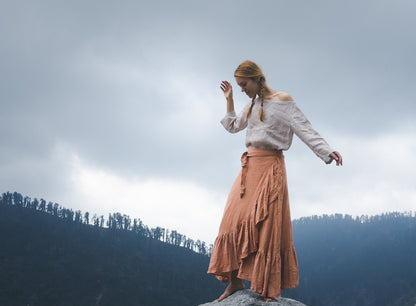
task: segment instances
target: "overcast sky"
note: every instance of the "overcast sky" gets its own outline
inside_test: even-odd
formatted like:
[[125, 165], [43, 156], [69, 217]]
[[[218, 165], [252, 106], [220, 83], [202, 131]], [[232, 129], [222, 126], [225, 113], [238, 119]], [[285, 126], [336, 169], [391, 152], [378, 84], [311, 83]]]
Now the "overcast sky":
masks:
[[285, 154], [292, 217], [339, 213], [357, 215], [416, 210], [416, 109], [415, 104], [416, 4], [415, 0], [285, 1], [166, 1], [31, 1], [7, 0], [0, 3], [0, 193], [9, 191], [58, 203], [65, 207], [106, 216], [110, 212], [120, 212], [142, 220], [146, 224], [174, 229], [194, 239], [203, 239], [211, 244], [215, 239], [228, 193], [240, 167], [240, 157], [244, 150], [245, 131], [231, 135], [219, 124], [227, 109], [219, 86], [222, 79], [232, 81], [237, 112], [249, 101], [234, 82], [233, 71], [243, 60], [252, 59], [262, 67], [270, 88], [290, 93], [316, 129], [344, 157], [344, 166], [326, 165], [297, 138]]

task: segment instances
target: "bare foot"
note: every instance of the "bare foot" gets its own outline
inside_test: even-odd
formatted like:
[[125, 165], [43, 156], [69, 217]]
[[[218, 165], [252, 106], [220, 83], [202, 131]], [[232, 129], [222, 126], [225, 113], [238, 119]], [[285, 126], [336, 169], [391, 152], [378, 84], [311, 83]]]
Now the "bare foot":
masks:
[[267, 302], [277, 302], [277, 298], [271, 297], [263, 297], [263, 299]]
[[241, 279], [232, 279], [231, 283], [229, 284], [224, 292], [217, 300], [219, 302], [231, 295], [237, 291], [242, 290], [245, 288], [244, 284]]

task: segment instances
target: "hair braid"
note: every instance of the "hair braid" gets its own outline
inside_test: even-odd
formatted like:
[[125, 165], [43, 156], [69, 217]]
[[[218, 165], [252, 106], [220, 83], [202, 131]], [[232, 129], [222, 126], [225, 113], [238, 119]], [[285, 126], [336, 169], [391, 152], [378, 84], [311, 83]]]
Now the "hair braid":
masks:
[[261, 105], [259, 113], [259, 118], [262, 123], [263, 121], [263, 110], [264, 94], [265, 88], [263, 82], [263, 80], [260, 80], [259, 85], [260, 86], [259, 95], [261, 101]]
[[264, 78], [262, 77], [258, 83], [259, 88], [259, 92], [252, 98], [252, 102], [249, 108], [246, 113], [246, 117], [248, 118], [251, 114], [253, 106], [254, 108], [255, 100], [256, 96], [258, 95], [261, 101], [261, 105], [259, 113], [259, 118], [263, 123], [263, 111], [264, 93], [265, 89], [264, 82]]
[[247, 110], [246, 114], [246, 118], [247, 118], [251, 115], [252, 109], [255, 103], [255, 97], [256, 97], [255, 95], [252, 99], [252, 102], [250, 106]]
[[259, 118], [263, 123], [263, 105], [266, 87], [265, 83], [266, 81], [262, 71], [260, 67], [255, 63], [247, 59], [246, 61], [239, 65], [236, 70], [234, 74], [235, 77], [248, 78], [252, 80], [256, 80], [259, 88], [258, 93], [256, 93], [252, 99], [252, 103], [245, 113], [247, 118], [250, 116], [255, 103], [256, 96], [259, 96], [261, 103], [261, 107], [259, 113]]

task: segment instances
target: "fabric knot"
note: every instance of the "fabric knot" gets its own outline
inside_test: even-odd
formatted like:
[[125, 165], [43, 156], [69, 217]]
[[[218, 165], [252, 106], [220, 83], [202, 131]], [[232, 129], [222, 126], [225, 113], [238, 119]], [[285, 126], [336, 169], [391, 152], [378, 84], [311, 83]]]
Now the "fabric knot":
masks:
[[248, 152], [244, 152], [241, 158], [242, 173], [241, 174], [240, 193], [240, 198], [242, 198], [244, 196], [246, 188], [245, 185], [246, 176], [247, 172], [248, 154]]

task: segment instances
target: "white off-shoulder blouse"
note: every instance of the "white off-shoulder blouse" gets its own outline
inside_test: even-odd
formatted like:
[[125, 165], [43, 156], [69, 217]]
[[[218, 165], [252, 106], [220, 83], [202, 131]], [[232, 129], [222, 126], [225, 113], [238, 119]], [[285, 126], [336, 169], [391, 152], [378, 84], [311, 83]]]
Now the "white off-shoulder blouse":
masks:
[[243, 109], [241, 113], [237, 116], [235, 111], [227, 113], [221, 122], [225, 129], [231, 133], [239, 132], [247, 127], [246, 140], [246, 148], [253, 148], [271, 149], [282, 150], [288, 150], [292, 144], [293, 134], [295, 134], [320, 158], [327, 164], [331, 163], [333, 159], [329, 156], [334, 150], [330, 148], [328, 144], [313, 128], [310, 122], [298, 107], [294, 101], [278, 101], [264, 100], [263, 107], [263, 122], [261, 122], [258, 116], [261, 102], [259, 98], [256, 98], [251, 114], [247, 119], [246, 112], [251, 104], [251, 100]]

